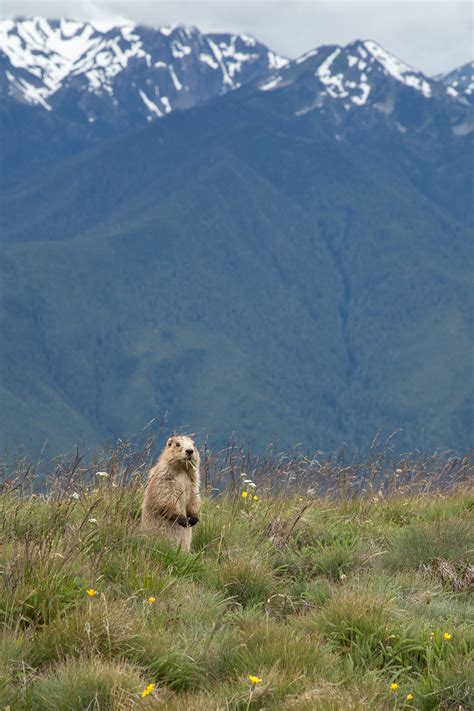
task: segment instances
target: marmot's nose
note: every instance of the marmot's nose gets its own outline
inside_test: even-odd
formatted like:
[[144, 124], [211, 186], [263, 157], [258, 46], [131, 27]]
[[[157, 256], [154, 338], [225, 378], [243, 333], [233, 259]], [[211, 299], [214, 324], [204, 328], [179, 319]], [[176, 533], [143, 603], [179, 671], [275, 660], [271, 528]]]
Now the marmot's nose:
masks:
[[185, 451], [187, 455], [191, 456], [193, 454], [194, 450], [192, 449], [186, 449]]

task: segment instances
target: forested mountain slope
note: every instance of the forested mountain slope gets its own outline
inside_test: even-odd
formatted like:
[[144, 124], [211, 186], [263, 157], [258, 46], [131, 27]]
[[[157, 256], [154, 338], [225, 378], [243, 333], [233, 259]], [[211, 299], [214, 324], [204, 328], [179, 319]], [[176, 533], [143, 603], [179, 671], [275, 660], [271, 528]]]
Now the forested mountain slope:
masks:
[[464, 449], [472, 445], [472, 219], [470, 171], [472, 108], [432, 82], [398, 67], [401, 79], [379, 70], [380, 56], [374, 57], [364, 105], [352, 100], [362, 95], [350, 84], [349, 98], [339, 95], [355, 77], [341, 79], [336, 60], [353, 70], [355, 53], [368, 50], [357, 42], [342, 53], [331, 47], [277, 72], [272, 79], [247, 86], [186, 112], [175, 112], [137, 132], [114, 138], [56, 161], [46, 173], [21, 180], [4, 192], [1, 222], [1, 319], [0, 380], [3, 404], [0, 426], [4, 448], [30, 441], [37, 448], [46, 439], [54, 451], [71, 446], [83, 434], [89, 444], [137, 432], [150, 420], [168, 414], [169, 426], [207, 433], [217, 445], [235, 430], [257, 448], [276, 439], [283, 448], [301, 442], [308, 448], [333, 448], [342, 442], [365, 447], [378, 429], [403, 431], [398, 437], [399, 447]]

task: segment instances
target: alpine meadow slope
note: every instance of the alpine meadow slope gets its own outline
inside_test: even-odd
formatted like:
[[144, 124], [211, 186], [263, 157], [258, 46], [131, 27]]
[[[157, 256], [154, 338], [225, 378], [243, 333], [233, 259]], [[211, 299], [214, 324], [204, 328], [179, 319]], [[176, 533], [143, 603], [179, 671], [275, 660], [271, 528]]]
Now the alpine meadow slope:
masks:
[[[47, 440], [52, 452], [70, 447], [83, 435], [89, 445], [140, 431], [149, 420], [168, 414], [168, 426], [209, 433], [214, 444], [222, 444], [234, 430], [257, 449], [275, 439], [281, 447], [334, 448], [342, 442], [364, 448], [381, 427], [386, 432], [402, 429], [397, 440], [401, 448], [465, 450], [472, 445], [473, 390], [472, 215], [472, 108], [467, 98], [450, 94], [444, 81], [429, 79], [392, 58], [374, 43], [357, 41], [345, 48], [325, 47], [249, 83], [185, 111], [177, 111], [127, 134], [110, 131], [107, 139], [85, 141], [77, 152], [71, 146], [62, 120], [66, 149], [28, 175], [22, 170], [3, 192], [1, 243], [2, 346], [0, 350], [1, 420], [2, 446], [11, 449], [26, 442], [37, 448]], [[15, 111], [45, 118], [35, 124], [45, 137], [59, 119], [53, 110], [15, 104]]]
[[146, 473], [156, 460], [153, 438], [140, 445], [122, 442], [98, 452], [93, 462], [74, 453], [48, 465], [39, 482], [36, 462], [23, 460], [5, 468], [7, 475], [0, 491], [0, 562], [0, 617], [3, 635], [0, 647], [0, 707], [24, 711], [83, 711], [94, 706], [102, 711], [165, 709], [171, 711], [337, 711], [347, 709], [446, 711], [474, 708], [474, 634], [472, 522], [472, 458], [418, 453], [394, 457], [389, 447], [376, 446], [367, 457], [281, 455], [269, 452], [258, 460], [248, 451], [234, 446], [218, 453], [203, 449], [202, 506], [190, 553], [184, 553], [158, 537], [144, 535], [138, 528]]

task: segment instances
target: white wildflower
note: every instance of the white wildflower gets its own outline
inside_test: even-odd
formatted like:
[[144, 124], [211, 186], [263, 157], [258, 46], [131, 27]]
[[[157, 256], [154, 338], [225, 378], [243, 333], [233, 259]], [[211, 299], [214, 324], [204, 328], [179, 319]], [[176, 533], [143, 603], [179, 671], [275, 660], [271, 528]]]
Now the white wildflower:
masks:
[[107, 472], [103, 471], [98, 471], [100, 472], [96, 472], [96, 476], [103, 477], [107, 477], [110, 475]]
[[96, 518], [91, 518], [87, 520], [89, 521], [88, 522], [92, 524], [97, 524], [98, 522]]
[[73, 492], [70, 496], [71, 499], [78, 500], [80, 497], [78, 493], [77, 492]]

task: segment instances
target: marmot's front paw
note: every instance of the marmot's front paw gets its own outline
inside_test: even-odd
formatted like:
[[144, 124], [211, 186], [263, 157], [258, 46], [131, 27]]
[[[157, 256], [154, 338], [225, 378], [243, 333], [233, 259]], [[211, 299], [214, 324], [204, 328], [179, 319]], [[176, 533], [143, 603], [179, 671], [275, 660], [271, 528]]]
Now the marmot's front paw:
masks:
[[183, 527], [188, 527], [188, 519], [186, 516], [180, 515], [176, 520], [179, 525]]
[[189, 516], [188, 517], [188, 523], [190, 527], [194, 526], [195, 525], [199, 522], [199, 517], [196, 515], [191, 515]]

